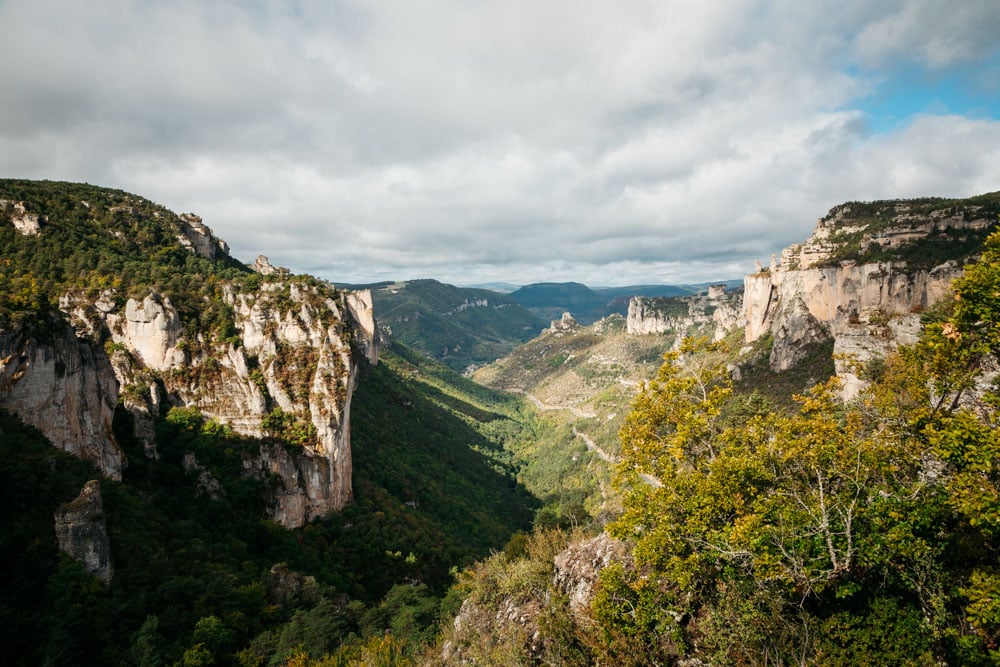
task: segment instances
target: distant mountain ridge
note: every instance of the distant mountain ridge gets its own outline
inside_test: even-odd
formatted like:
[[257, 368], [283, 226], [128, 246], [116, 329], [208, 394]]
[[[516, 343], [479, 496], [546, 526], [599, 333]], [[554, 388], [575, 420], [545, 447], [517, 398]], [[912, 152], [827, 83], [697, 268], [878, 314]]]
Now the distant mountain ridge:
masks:
[[487, 289], [461, 288], [431, 279], [419, 279], [400, 282], [382, 282], [358, 287], [370, 290], [380, 324], [393, 339], [443, 363], [458, 373], [490, 362], [507, 354], [518, 345], [536, 336], [547, 324], [508, 295]]
[[711, 285], [723, 284], [730, 288], [741, 285], [743, 280], [721, 280], [707, 283], [675, 285], [656, 284], [612, 287], [592, 287], [576, 282], [549, 282], [528, 284], [511, 293], [511, 297], [543, 319], [556, 320], [565, 312], [570, 312], [577, 322], [586, 325], [613, 314], [627, 315], [630, 300], [633, 296], [660, 297], [687, 296], [707, 291]]

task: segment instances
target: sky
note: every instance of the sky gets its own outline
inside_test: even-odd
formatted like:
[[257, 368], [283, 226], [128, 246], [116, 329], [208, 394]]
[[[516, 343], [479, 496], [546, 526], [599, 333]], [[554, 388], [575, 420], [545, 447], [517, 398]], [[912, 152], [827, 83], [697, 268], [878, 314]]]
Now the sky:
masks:
[[136, 192], [177, 212], [196, 212], [245, 262], [265, 253], [273, 263], [345, 284], [428, 277], [459, 285], [577, 280], [594, 286], [694, 282], [738, 278], [785, 246], [803, 241], [830, 207], [845, 201], [931, 196], [962, 197], [1000, 190], [1000, 3], [995, 0], [676, 1], [672, 0], [147, 0], [0, 0], [0, 177], [79, 181]]

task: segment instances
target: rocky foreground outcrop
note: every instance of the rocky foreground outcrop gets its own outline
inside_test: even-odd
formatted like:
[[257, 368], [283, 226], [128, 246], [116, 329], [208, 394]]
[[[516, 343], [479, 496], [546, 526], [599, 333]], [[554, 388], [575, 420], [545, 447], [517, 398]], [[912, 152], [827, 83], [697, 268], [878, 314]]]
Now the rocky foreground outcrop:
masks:
[[[554, 556], [552, 563], [552, 575], [548, 584], [489, 599], [466, 598], [453, 622], [453, 631], [442, 646], [441, 665], [492, 664], [500, 655], [507, 656], [501, 647], [504, 642], [516, 643], [515, 653], [522, 652], [541, 662], [546, 652], [546, 636], [543, 617], [552, 613], [556, 598], [565, 599], [568, 611], [579, 624], [590, 622], [590, 607], [601, 571], [615, 561], [631, 566], [631, 556], [627, 545], [604, 532], [594, 537], [571, 544]], [[507, 566], [515, 571], [527, 561], [514, 561]], [[542, 568], [548, 564], [536, 563], [531, 566]]]

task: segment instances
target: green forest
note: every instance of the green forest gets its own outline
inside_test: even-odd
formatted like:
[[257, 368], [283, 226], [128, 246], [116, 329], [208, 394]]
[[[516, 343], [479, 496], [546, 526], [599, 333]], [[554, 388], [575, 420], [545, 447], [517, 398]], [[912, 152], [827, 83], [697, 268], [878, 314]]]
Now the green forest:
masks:
[[381, 283], [363, 287], [370, 287], [380, 323], [389, 329], [394, 340], [443, 363], [460, 374], [471, 366], [481, 365], [507, 354], [517, 346], [536, 336], [547, 324], [507, 295], [484, 289], [454, 287], [429, 278], [398, 283]]
[[[509, 400], [476, 386], [472, 396], [438, 379], [432, 391], [412, 377], [420, 369], [460, 384], [462, 378], [418, 355], [403, 349], [386, 352], [380, 365], [367, 368], [353, 400], [354, 503], [343, 512], [290, 532], [265, 517], [266, 483], [242, 475], [241, 453], [258, 445], [191, 410], [174, 408], [162, 418], [157, 436], [161, 460], [149, 461], [132, 435], [125, 410], [116, 415], [116, 433], [130, 460], [121, 483], [101, 480], [105, 514], [115, 560], [115, 576], [107, 587], [55, 549], [52, 516], [58, 506], [74, 498], [86, 480], [100, 477], [91, 466], [50, 446], [39, 433], [4, 412], [0, 421], [0, 468], [4, 482], [2, 562], [3, 656], [4, 664], [280, 664], [286, 656], [303, 652], [316, 656], [335, 652], [350, 657], [391, 631], [393, 649], [412, 658], [432, 639], [441, 618], [456, 612], [456, 601], [446, 596], [455, 572], [499, 548], [517, 531], [530, 531], [538, 501], [517, 481], [510, 453], [496, 434], [516, 437], [521, 428]], [[179, 463], [185, 452], [193, 452], [224, 487], [221, 499], [204, 495]]]

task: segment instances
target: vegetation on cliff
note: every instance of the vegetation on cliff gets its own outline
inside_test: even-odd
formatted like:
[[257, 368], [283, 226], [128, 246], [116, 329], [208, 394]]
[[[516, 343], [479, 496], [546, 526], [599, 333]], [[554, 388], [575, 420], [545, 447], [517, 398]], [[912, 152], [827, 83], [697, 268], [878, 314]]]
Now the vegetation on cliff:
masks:
[[[963, 199], [928, 198], [866, 202], [849, 202], [833, 208], [824, 220], [836, 222], [829, 241], [837, 249], [821, 265], [830, 266], [845, 261], [864, 263], [904, 261], [913, 269], [930, 269], [949, 260], [961, 261], [976, 253], [994, 226], [1000, 214], [1000, 193], [996, 192]], [[925, 228], [912, 240], [895, 241], [892, 236], [904, 236], [911, 230], [915, 230]]]

